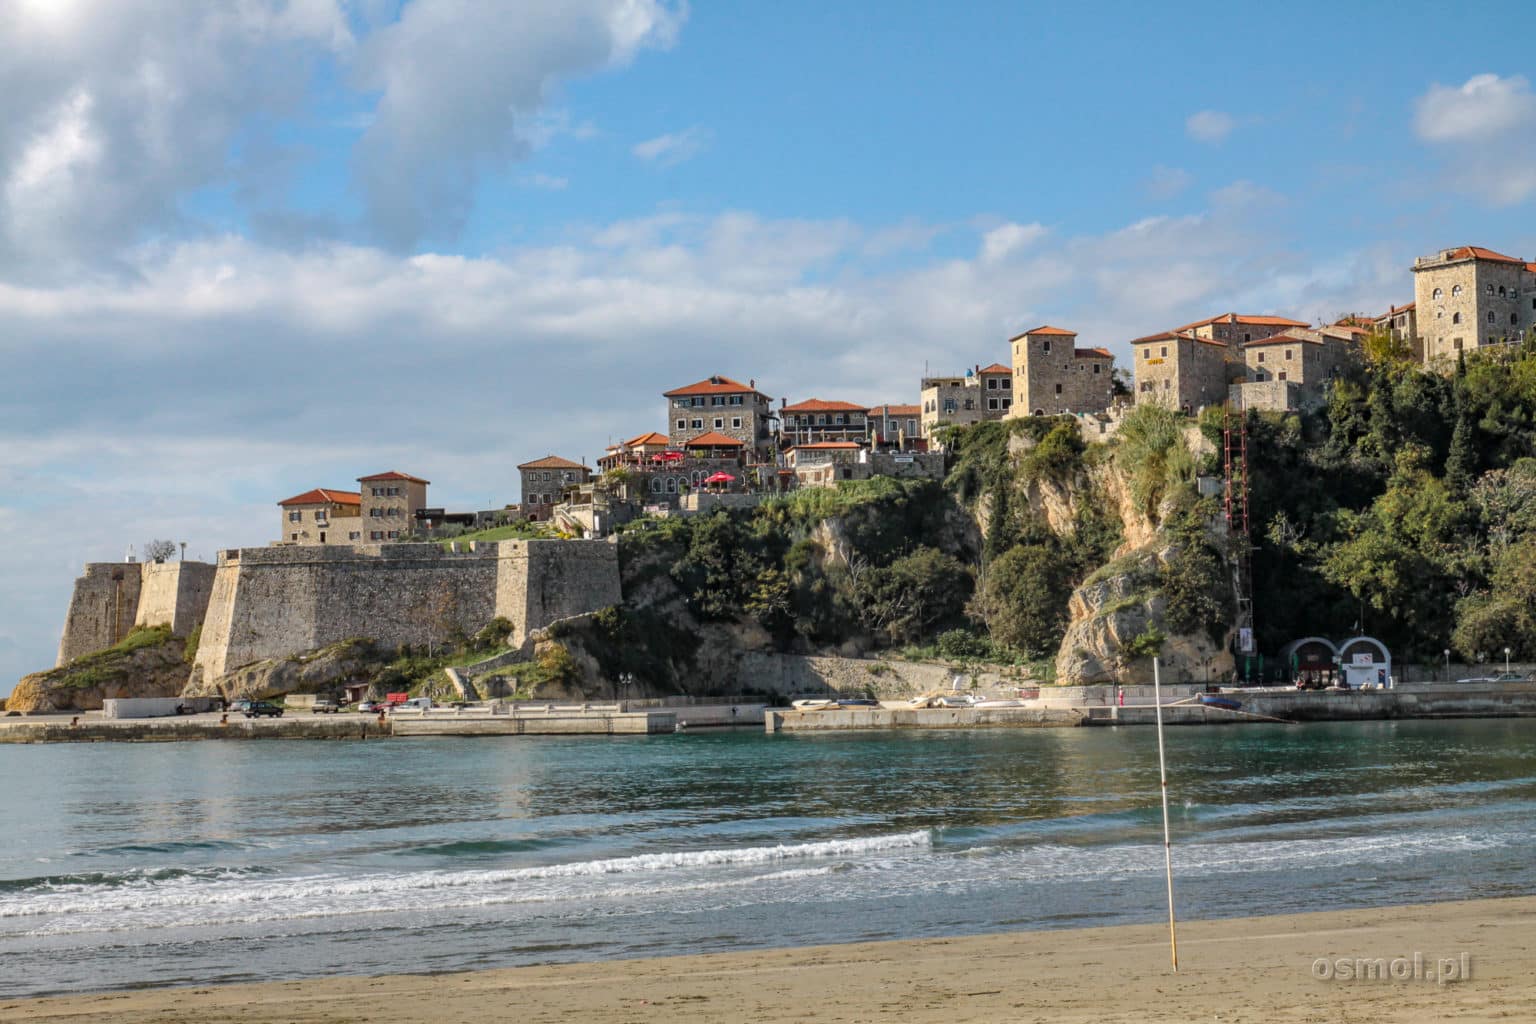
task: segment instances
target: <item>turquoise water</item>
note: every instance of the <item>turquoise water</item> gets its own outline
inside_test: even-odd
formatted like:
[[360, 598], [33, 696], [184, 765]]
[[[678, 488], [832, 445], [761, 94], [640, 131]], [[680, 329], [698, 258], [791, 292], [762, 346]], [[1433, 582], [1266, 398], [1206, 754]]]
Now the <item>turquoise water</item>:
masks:
[[[1154, 732], [1144, 728], [765, 736], [757, 731], [648, 737], [0, 746], [0, 996], [355, 973], [422, 971], [1160, 920], [1165, 915]], [[1176, 883], [1182, 917], [1235, 916], [1536, 892], [1536, 722], [1501, 720], [1170, 729], [1168, 733]], [[1023, 948], [1047, 939], [1021, 933]]]

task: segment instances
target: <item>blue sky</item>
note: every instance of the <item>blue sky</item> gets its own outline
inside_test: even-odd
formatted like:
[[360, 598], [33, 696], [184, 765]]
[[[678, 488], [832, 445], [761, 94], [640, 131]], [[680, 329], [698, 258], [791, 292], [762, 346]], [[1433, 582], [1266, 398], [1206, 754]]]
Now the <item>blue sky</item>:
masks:
[[1317, 318], [1409, 300], [1413, 256], [1470, 243], [1536, 259], [1536, 97], [1527, 73], [1536, 8], [1518, 3], [1172, 4], [665, 3], [660, 0], [572, 0], [546, 4], [460, 0], [254, 0], [240, 7], [153, 0], [17, 0], [0, 10], [0, 240], [0, 341], [14, 371], [0, 381], [0, 526], [13, 541], [10, 571], [0, 576], [0, 693], [22, 673], [51, 664], [71, 580], [84, 561], [114, 559], [153, 536], [188, 541], [193, 555], [272, 539], [280, 497], [394, 467], [433, 479], [432, 503], [466, 507], [517, 501], [515, 464], [551, 451], [593, 459], [608, 441], [662, 426], [661, 390], [717, 372], [756, 380], [774, 396], [915, 402], [919, 374], [1004, 359], [1009, 334], [1050, 321], [1124, 357], [1128, 338], [1231, 309]]

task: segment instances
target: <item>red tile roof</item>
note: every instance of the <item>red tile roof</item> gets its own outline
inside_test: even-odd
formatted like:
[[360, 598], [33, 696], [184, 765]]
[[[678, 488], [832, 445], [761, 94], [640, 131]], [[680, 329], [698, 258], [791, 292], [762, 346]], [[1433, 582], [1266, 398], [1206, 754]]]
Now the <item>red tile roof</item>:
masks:
[[1532, 273], [1536, 273], [1536, 263], [1527, 263], [1526, 266], [1526, 270]]
[[720, 433], [711, 431], [694, 438], [686, 443], [685, 447], [745, 447], [745, 443], [741, 440], [724, 435]]
[[360, 493], [325, 488], [316, 488], [279, 502], [280, 506], [325, 504], [344, 505], [360, 505], [361, 501]]
[[1203, 337], [1171, 331], [1166, 331], [1160, 333], [1135, 339], [1130, 343], [1134, 345], [1160, 341], [1175, 340], [1191, 341], [1225, 348], [1226, 343], [1217, 339]]
[[860, 443], [848, 441], [834, 441], [830, 442], [819, 442], [802, 444], [791, 446], [790, 450], [807, 449], [858, 449], [864, 447]]
[[1308, 327], [1308, 323], [1283, 317], [1266, 315], [1243, 315], [1232, 313], [1224, 313], [1207, 319], [1184, 325], [1175, 329], [1176, 332], [1183, 332], [1224, 321], [1231, 323], [1262, 326]]
[[719, 375], [714, 376], [687, 386], [664, 392], [664, 397], [678, 397], [708, 395], [749, 393], [762, 394], [753, 387]]
[[668, 435], [653, 431], [628, 440], [621, 443], [626, 447], [668, 446], [670, 442]]
[[1276, 345], [1281, 344], [1322, 344], [1321, 339], [1303, 338], [1296, 337], [1282, 333], [1271, 337], [1253, 340], [1243, 343], [1244, 348]]
[[863, 412], [867, 411], [865, 407], [854, 403], [813, 399], [785, 406], [780, 411], [785, 412], [844, 412], [848, 411]]
[[1019, 336], [1030, 335], [1065, 336], [1076, 337], [1076, 332], [1055, 327], [1048, 325], [1043, 325], [1032, 330], [1027, 331]]
[[1074, 348], [1074, 354], [1076, 358], [1112, 358], [1111, 352], [1101, 347], [1094, 348]]
[[1513, 258], [1485, 248], [1473, 246], [1464, 246], [1447, 252], [1446, 258], [1455, 260], [1471, 258], [1488, 261], [1523, 264], [1523, 260]]
[[518, 466], [518, 470], [533, 469], [589, 469], [585, 465], [562, 458], [551, 454], [547, 456]]
[[1416, 303], [1409, 303], [1405, 305], [1390, 307], [1388, 312], [1377, 318], [1378, 320], [1395, 315], [1399, 313], [1416, 309]]
[[1007, 374], [1011, 375], [1013, 372], [1013, 368], [999, 363], [995, 363], [989, 366], [981, 368], [980, 374]]
[[397, 481], [403, 481], [428, 485], [429, 481], [396, 471], [387, 472], [358, 478], [358, 482]]
[[908, 417], [921, 415], [921, 405], [914, 404], [900, 405], [889, 404], [882, 406], [873, 407], [868, 410], [869, 415], [878, 416]]
[[1371, 329], [1362, 326], [1358, 324], [1335, 324], [1329, 329], [1347, 332], [1351, 334], [1368, 336], [1372, 333]]

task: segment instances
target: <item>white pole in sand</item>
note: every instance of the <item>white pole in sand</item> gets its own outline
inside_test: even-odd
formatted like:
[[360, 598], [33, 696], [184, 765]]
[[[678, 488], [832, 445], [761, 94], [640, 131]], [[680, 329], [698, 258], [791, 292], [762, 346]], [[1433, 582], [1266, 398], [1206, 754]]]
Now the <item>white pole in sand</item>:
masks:
[[1173, 879], [1171, 865], [1171, 843], [1169, 823], [1167, 778], [1163, 736], [1162, 705], [1160, 691], [1160, 668], [1159, 659], [1153, 657], [1154, 677], [1154, 690], [1156, 709], [1156, 720], [1165, 847], [1165, 867], [1166, 871], [1172, 965], [1174, 973], [1178, 973], [1177, 946], [1174, 908]]

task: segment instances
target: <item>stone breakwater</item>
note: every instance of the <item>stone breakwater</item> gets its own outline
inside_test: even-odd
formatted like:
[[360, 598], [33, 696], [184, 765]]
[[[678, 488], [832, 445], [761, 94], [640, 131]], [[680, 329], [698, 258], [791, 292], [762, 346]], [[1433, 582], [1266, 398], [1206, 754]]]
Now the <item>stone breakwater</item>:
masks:
[[81, 717], [72, 725], [70, 717], [50, 716], [41, 720], [0, 720], [0, 743], [117, 742], [164, 742], [194, 740], [244, 740], [293, 739], [364, 740], [388, 737], [392, 734], [391, 722], [371, 716], [328, 716], [312, 718], [248, 719], [232, 716], [223, 724], [215, 714], [190, 718], [146, 719], [115, 721]]

